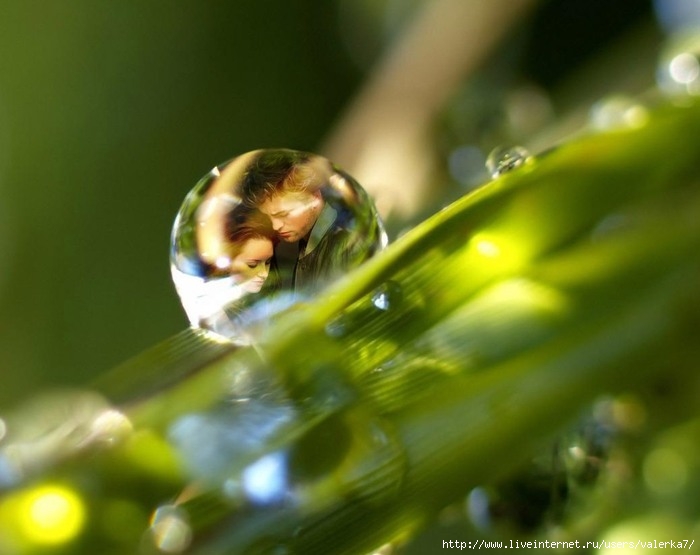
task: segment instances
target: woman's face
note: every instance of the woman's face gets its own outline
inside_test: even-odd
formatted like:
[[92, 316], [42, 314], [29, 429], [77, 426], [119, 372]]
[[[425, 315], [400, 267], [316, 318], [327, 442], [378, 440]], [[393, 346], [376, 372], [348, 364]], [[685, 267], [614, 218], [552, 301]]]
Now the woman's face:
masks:
[[232, 259], [231, 266], [231, 272], [236, 278], [240, 286], [246, 291], [252, 293], [256, 293], [260, 291], [269, 273], [270, 265], [273, 254], [273, 244], [271, 239], [262, 238], [252, 238], [245, 241], [238, 255]]

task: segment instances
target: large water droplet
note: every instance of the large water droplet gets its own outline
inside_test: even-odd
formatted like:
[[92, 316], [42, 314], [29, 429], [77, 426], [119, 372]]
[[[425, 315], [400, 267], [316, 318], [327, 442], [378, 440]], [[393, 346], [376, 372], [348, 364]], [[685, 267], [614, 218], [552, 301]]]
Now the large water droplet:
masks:
[[657, 82], [660, 89], [666, 94], [672, 97], [681, 97], [685, 95], [700, 96], [700, 33], [696, 30], [680, 31], [671, 37], [661, 54], [657, 71]]
[[498, 177], [503, 174], [513, 170], [525, 164], [530, 158], [530, 153], [523, 147], [519, 146], [507, 147], [500, 146], [493, 149], [489, 154], [486, 161], [486, 166], [487, 170], [493, 178]]
[[284, 149], [267, 149], [246, 153], [214, 169], [198, 182], [183, 202], [174, 224], [171, 245], [171, 272], [182, 304], [192, 325], [209, 329], [231, 338], [242, 338], [250, 320], [265, 321], [262, 312], [274, 313], [277, 309], [275, 303], [258, 301], [275, 297], [284, 291], [292, 291], [296, 296], [313, 294], [383, 248], [387, 242], [385, 231], [371, 199], [354, 179], [318, 155]]

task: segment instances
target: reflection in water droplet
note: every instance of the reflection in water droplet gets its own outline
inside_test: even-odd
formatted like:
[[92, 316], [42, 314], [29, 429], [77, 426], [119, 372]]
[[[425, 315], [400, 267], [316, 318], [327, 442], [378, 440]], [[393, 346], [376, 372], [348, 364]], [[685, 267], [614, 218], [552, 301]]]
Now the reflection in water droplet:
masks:
[[525, 164], [530, 158], [530, 153], [523, 147], [518, 146], [508, 147], [499, 146], [493, 149], [488, 156], [486, 162], [486, 166], [487, 170], [493, 178], [498, 177], [503, 174], [513, 170]]
[[593, 128], [600, 130], [610, 130], [618, 128], [638, 128], [643, 126], [648, 122], [649, 118], [648, 110], [638, 102], [626, 96], [617, 95], [601, 100], [593, 105], [590, 112], [590, 121]]
[[[270, 149], [250, 152], [233, 159], [212, 171], [199, 181], [187, 196], [175, 220], [171, 243], [171, 271], [175, 285], [191, 324], [237, 339], [244, 338], [252, 316], [257, 322], [268, 321], [279, 307], [258, 301], [275, 297], [282, 291], [292, 291], [296, 295], [312, 294], [370, 257], [386, 245], [386, 235], [373, 203], [361, 186], [352, 178], [318, 155], [283, 149]], [[255, 314], [250, 314], [253, 305]]]
[[680, 31], [671, 37], [660, 56], [657, 72], [657, 82], [660, 89], [666, 94], [672, 97], [677, 97], [687, 95], [700, 95], [700, 33], [696, 30]]
[[185, 551], [190, 544], [192, 539], [192, 531], [187, 519], [186, 513], [178, 507], [171, 505], [163, 505], [156, 510], [152, 516], [150, 530], [155, 546], [161, 551], [167, 553], [181, 553]]
[[387, 311], [401, 301], [402, 292], [399, 283], [392, 281], [388, 281], [375, 291], [371, 298], [373, 305], [378, 309], [382, 311]]

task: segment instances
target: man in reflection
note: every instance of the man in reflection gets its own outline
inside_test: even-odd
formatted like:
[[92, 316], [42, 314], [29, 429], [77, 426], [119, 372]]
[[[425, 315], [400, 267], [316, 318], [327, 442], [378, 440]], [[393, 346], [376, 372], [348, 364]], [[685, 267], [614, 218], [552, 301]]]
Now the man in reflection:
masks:
[[[243, 183], [243, 197], [262, 213], [268, 216], [279, 240], [288, 245], [296, 245], [298, 250], [291, 254], [286, 273], [290, 275], [291, 285], [296, 292], [313, 293], [371, 256], [385, 244], [385, 234], [371, 202], [363, 190], [332, 167], [324, 157], [283, 150], [264, 152], [253, 165]], [[280, 267], [284, 273], [284, 247], [276, 250]]]

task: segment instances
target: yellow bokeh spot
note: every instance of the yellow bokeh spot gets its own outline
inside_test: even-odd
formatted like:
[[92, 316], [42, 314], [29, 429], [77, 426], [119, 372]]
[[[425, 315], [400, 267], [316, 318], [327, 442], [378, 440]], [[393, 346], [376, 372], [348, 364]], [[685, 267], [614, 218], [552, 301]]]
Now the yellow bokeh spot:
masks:
[[26, 539], [32, 543], [43, 544], [59, 544], [69, 541], [78, 535], [84, 525], [85, 517], [85, 506], [79, 497], [72, 491], [64, 487], [52, 485], [48, 485], [35, 488], [20, 494], [18, 511], [19, 524]]
[[497, 244], [492, 241], [485, 239], [479, 239], [474, 244], [476, 251], [483, 256], [487, 258], [494, 258], [498, 257], [502, 253], [501, 248]]
[[522, 267], [528, 258], [525, 242], [504, 234], [483, 231], [473, 235], [469, 241], [467, 252], [471, 259], [470, 266], [476, 264], [484, 270], [501, 273], [515, 271]]

